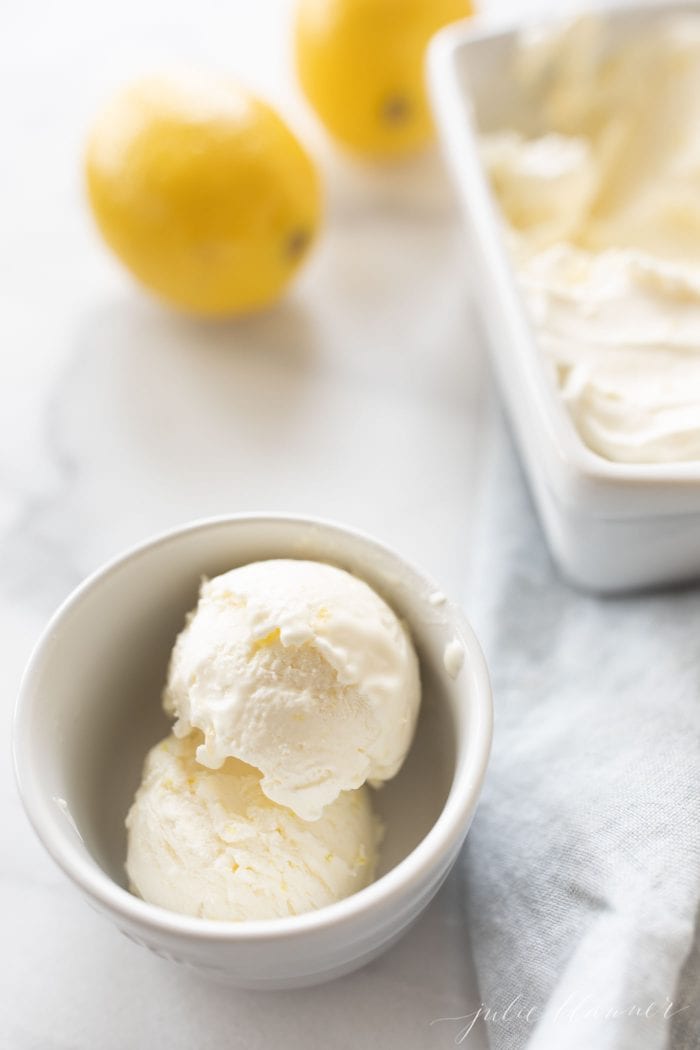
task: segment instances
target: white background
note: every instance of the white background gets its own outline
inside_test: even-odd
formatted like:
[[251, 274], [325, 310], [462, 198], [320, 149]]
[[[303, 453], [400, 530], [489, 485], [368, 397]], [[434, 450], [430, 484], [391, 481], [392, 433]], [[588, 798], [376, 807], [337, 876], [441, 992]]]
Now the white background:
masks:
[[[25, 0], [4, 5], [0, 51], [0, 685], [8, 741], [11, 710], [23, 666], [41, 628], [57, 603], [100, 562], [154, 532], [188, 519], [221, 512], [274, 509], [330, 516], [371, 531], [426, 567], [458, 598], [466, 575], [479, 456], [479, 418], [485, 395], [481, 350], [473, 325], [459, 218], [437, 154], [387, 169], [356, 164], [329, 146], [296, 92], [289, 63], [288, 4], [282, 0], [62, 0]], [[434, 1018], [465, 1013], [478, 1005], [461, 906], [464, 889], [454, 875], [420, 924], [391, 952], [358, 974], [316, 990], [278, 995], [244, 993], [214, 986], [135, 947], [86, 907], [34, 840], [16, 797], [7, 745], [0, 756], [0, 1046], [9, 1050], [120, 1050], [285, 1047], [437, 1047], [454, 1045], [455, 1025], [429, 1025]], [[81, 149], [91, 117], [113, 88], [135, 74], [184, 63], [231, 71], [277, 105], [312, 146], [327, 177], [327, 214], [323, 238], [290, 295], [269, 314], [236, 323], [205, 326], [175, 318], [140, 294], [102, 248], [86, 212], [80, 172]], [[504, 1], [487, 5], [489, 17], [535, 6]], [[483, 1037], [475, 1032], [466, 1045], [480, 1048]]]

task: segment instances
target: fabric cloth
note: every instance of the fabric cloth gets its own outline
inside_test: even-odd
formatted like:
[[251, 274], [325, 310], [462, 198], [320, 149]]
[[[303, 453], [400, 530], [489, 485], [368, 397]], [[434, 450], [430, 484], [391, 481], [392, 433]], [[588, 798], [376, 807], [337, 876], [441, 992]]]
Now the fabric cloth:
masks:
[[579, 593], [557, 578], [509, 440], [500, 427], [492, 453], [477, 549], [477, 571], [467, 604], [491, 670], [496, 710], [493, 756], [483, 796], [464, 854], [470, 930], [491, 1050], [698, 1050], [700, 1046], [700, 940], [697, 921], [700, 892], [700, 588], [607, 600]]

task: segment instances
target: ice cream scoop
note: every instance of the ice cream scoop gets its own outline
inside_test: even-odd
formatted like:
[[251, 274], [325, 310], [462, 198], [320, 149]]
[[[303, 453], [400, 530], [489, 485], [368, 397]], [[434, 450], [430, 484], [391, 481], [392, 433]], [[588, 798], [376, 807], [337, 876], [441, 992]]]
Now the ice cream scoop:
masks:
[[175, 735], [186, 736], [195, 728], [204, 735], [196, 753], [197, 762], [214, 769], [232, 756], [261, 770], [260, 788], [269, 799], [288, 807], [304, 820], [317, 820], [341, 792], [390, 779], [402, 765], [413, 736], [420, 700], [420, 680], [417, 658], [407, 630], [384, 600], [363, 581], [336, 567], [318, 562], [286, 559], [257, 562], [233, 570], [202, 584], [199, 600], [173, 650], [164, 697], [165, 710], [176, 715]]
[[177, 912], [212, 919], [239, 921], [289, 916], [316, 909], [344, 898], [372, 881], [381, 828], [373, 813], [368, 788], [341, 793], [318, 821], [304, 822], [287, 808], [273, 803], [260, 789], [260, 772], [236, 759], [228, 759], [219, 770], [210, 770], [195, 761], [197, 734], [181, 739], [171, 735], [148, 752], [143, 779], [127, 818], [128, 840], [127, 870], [132, 890], [145, 900]]

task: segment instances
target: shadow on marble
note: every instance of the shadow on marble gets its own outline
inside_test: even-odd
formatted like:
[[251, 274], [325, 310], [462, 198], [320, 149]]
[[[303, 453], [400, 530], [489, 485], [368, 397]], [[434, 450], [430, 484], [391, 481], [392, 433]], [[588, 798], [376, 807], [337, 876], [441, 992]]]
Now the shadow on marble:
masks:
[[[85, 576], [86, 567], [82, 554], [97, 529], [107, 540], [120, 521], [140, 521], [144, 535], [161, 526], [156, 504], [170, 505], [172, 490], [187, 495], [182, 519], [222, 511], [220, 492], [233, 492], [237, 478], [244, 489], [253, 442], [253, 456], [283, 448], [285, 429], [310, 411], [305, 394], [316, 354], [313, 325], [300, 303], [291, 299], [266, 313], [234, 322], [199, 322], [176, 315], [135, 295], [93, 309], [73, 335], [73, 347], [44, 407], [42, 429], [48, 481], [38, 491], [25, 494], [19, 515], [4, 536], [0, 551], [0, 587], [5, 598], [29, 602], [45, 615]], [[233, 497], [227, 509], [239, 509]]]
[[[74, 341], [74, 352], [65, 381], [71, 382], [84, 375], [88, 354], [97, 358], [93, 366], [100, 371], [91, 378], [111, 383], [106, 393], [123, 395], [121, 409], [129, 416], [177, 413], [182, 418], [193, 403], [211, 419], [212, 415], [266, 417], [274, 413], [276, 419], [294, 412], [298, 396], [314, 364], [317, 350], [311, 317], [298, 298], [291, 296], [264, 312], [237, 319], [198, 319], [178, 314], [135, 290], [134, 294], [115, 302], [103, 304], [86, 317]], [[89, 397], [90, 376], [81, 383]]]
[[378, 216], [383, 223], [400, 222], [439, 222], [455, 211], [455, 197], [442, 157], [437, 147], [431, 147], [418, 156], [381, 161], [364, 160], [336, 149], [324, 153], [323, 157], [326, 180], [329, 215], [335, 220], [353, 220], [369, 226]]
[[[18, 885], [10, 907], [0, 909], [8, 950], [0, 963], [3, 996], [17, 1005], [0, 1034], [0, 1045], [27, 1050], [124, 1050], [151, 1050], [153, 1046], [179, 1050], [263, 1050], [275, 1046], [298, 1050], [321, 1047], [350, 1050], [360, 1047], [448, 1049], [455, 1045], [455, 1023], [432, 1023], [438, 1018], [459, 1016], [479, 1005], [460, 888], [453, 873], [423, 917], [393, 949], [357, 973], [316, 988], [282, 993], [243, 992], [209, 981], [193, 971], [158, 958], [127, 940], [96, 914], [61, 880], [52, 890]], [[463, 1044], [469, 1050], [484, 1050], [483, 1032], [474, 1031]]]
[[[236, 1026], [241, 1046], [248, 1045], [253, 1030], [263, 1045], [282, 1045], [293, 1047], [421, 1046], [425, 1049], [454, 1046], [455, 1024], [439, 1019], [462, 1015], [479, 1005], [463, 908], [462, 886], [453, 874], [425, 914], [395, 947], [367, 966], [353, 974], [314, 988], [274, 993], [236, 990], [162, 959], [151, 975], [154, 988], [160, 985], [189, 1005], [188, 1025], [198, 1016], [214, 1018], [217, 1031], [225, 1030], [227, 1025]], [[477, 1030], [467, 1045], [475, 1050], [483, 1045]]]

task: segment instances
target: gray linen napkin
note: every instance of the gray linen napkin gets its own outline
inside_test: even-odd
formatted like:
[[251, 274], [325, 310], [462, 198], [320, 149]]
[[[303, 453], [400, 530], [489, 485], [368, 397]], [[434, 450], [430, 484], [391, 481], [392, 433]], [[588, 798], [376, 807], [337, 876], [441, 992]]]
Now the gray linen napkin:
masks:
[[[476, 571], [468, 605], [492, 672], [496, 712], [494, 750], [483, 798], [464, 855], [471, 935], [490, 1044], [494, 1050], [697, 1050], [700, 1046], [700, 941], [697, 925], [700, 896], [700, 588], [619, 599], [599, 599], [576, 592], [559, 579], [551, 563], [508, 437], [499, 423], [491, 452]], [[468, 1046], [468, 1018], [454, 1035]]]

